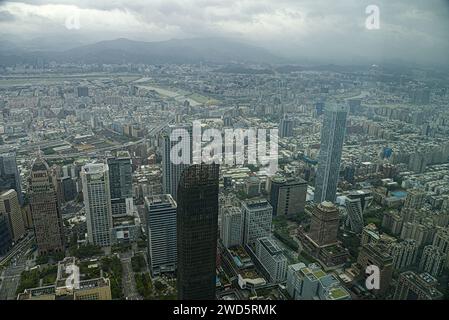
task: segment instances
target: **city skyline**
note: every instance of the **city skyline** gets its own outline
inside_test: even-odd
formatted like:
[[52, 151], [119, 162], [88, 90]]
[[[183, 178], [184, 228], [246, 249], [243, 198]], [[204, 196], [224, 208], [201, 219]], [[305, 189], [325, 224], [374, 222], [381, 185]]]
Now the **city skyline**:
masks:
[[169, 316], [211, 317], [241, 314], [285, 317], [288, 308], [301, 309], [304, 301], [312, 299], [316, 313], [323, 301], [417, 300], [449, 300], [449, 2], [441, 0], [417, 1], [313, 0], [134, 0], [130, 1], [0, 0], [0, 300], [112, 300], [101, 312], [135, 301], [151, 312], [160, 311]]

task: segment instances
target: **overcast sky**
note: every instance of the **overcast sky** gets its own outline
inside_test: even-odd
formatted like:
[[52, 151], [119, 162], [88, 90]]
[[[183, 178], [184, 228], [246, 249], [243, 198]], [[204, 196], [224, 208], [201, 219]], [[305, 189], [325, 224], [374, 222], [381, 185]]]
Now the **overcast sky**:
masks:
[[[56, 42], [60, 39], [61, 47], [65, 46], [63, 39], [75, 39], [86, 43], [123, 37], [137, 40], [156, 41], [178, 38], [211, 37], [227, 37], [241, 40], [264, 47], [279, 55], [308, 59], [322, 59], [328, 61], [356, 62], [360, 59], [399, 59], [420, 63], [449, 64], [449, 0], [217, 0], [30, 0], [16, 1], [0, 1], [0, 40], [24, 41], [35, 38], [46, 38]], [[374, 4], [380, 8], [380, 29], [368, 30], [365, 25], [366, 18], [365, 7]], [[66, 28], [66, 20], [73, 16], [79, 16], [79, 28]]]

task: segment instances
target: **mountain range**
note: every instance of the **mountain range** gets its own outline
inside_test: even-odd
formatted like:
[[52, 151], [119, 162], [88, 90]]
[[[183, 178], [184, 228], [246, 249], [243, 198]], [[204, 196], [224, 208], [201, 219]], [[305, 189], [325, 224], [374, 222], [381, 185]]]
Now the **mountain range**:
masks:
[[90, 44], [78, 46], [61, 51], [51, 50], [46, 51], [44, 47], [32, 50], [26, 47], [21, 47], [9, 41], [0, 41], [0, 65], [12, 65], [18, 63], [32, 63], [38, 60], [71, 63], [82, 63], [91, 64], [96, 63], [111, 64], [134, 63], [156, 64], [173, 63], [197, 63], [201, 62], [208, 63], [255, 63], [259, 64], [286, 63], [286, 59], [277, 56], [264, 49], [241, 42], [227, 39], [217, 38], [185, 39], [181, 40], [177, 39], [157, 42], [144, 42], [121, 38], [113, 40], [102, 41]]

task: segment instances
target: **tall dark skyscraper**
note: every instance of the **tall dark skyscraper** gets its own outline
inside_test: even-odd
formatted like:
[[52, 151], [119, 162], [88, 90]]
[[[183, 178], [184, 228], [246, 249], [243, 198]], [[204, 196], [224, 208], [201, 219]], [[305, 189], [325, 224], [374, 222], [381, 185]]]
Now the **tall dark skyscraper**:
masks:
[[346, 128], [346, 122], [348, 111], [348, 107], [343, 105], [333, 105], [326, 108], [321, 133], [321, 140], [319, 157], [319, 161], [315, 184], [314, 202], [319, 203], [326, 201], [334, 202], [336, 199], [337, 184], [338, 182], [342, 151]]
[[218, 183], [219, 173], [219, 165], [213, 164], [202, 164], [200, 165], [192, 165], [183, 171], [178, 188], [177, 229], [178, 271], [177, 282], [179, 299], [194, 300], [200, 300], [215, 299], [216, 256], [218, 229], [218, 197], [219, 187]]
[[5, 191], [10, 189], [14, 189], [17, 192], [19, 203], [23, 205], [23, 198], [20, 179], [20, 175], [18, 169], [16, 161], [16, 156], [14, 152], [9, 152], [11, 153], [6, 153], [0, 154], [0, 191]]
[[130, 156], [127, 151], [119, 151], [116, 156], [108, 159], [107, 162], [109, 169], [109, 177], [111, 200], [112, 214], [115, 216], [128, 214], [132, 214], [133, 205], [132, 198], [132, 165]]
[[0, 212], [0, 256], [2, 256], [6, 254], [10, 249], [12, 245], [12, 236], [11, 229], [9, 225], [9, 221], [7, 213], [4, 213]]

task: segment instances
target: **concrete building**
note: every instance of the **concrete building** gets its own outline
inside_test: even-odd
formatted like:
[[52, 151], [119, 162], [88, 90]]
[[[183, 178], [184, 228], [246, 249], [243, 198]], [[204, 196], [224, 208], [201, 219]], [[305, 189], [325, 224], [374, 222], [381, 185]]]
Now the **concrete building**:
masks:
[[373, 198], [370, 192], [359, 190], [350, 193], [346, 198], [345, 203], [346, 208], [348, 215], [348, 219], [349, 225], [352, 231], [357, 233], [361, 233], [364, 226], [363, 213], [369, 206], [372, 202]]
[[27, 289], [22, 293], [19, 294], [17, 300], [112, 300], [110, 280], [107, 278], [81, 279], [77, 282], [72, 282], [70, 286], [68, 281], [69, 277], [73, 277], [73, 270], [79, 268], [76, 264], [75, 258], [71, 257], [67, 257], [58, 263], [58, 268], [57, 277], [54, 285]]
[[243, 234], [244, 216], [241, 208], [231, 206], [227, 206], [223, 208], [221, 220], [221, 237], [223, 244], [226, 248], [230, 248], [236, 246], [242, 245], [243, 241]]
[[446, 256], [446, 267], [449, 267], [449, 228], [440, 228], [436, 233], [434, 237], [433, 244], [433, 246], [437, 247], [440, 252], [444, 255]]
[[424, 272], [428, 273], [434, 277], [439, 277], [444, 269], [445, 264], [446, 256], [439, 251], [437, 246], [429, 245], [424, 248], [419, 265], [419, 269]]
[[299, 178], [294, 179], [292, 178], [287, 179], [282, 177], [275, 177], [271, 179], [270, 198], [270, 203], [273, 208], [273, 212], [274, 216], [281, 215], [286, 215], [293, 216], [304, 212], [307, 192], [307, 182]]
[[386, 229], [393, 235], [400, 235], [402, 229], [403, 221], [403, 217], [398, 212], [394, 211], [388, 211], [384, 213], [382, 221], [382, 227]]
[[86, 217], [88, 241], [92, 244], [103, 247], [110, 246], [112, 242], [112, 229], [113, 225], [110, 192], [109, 169], [107, 164], [99, 163], [91, 163], [82, 167], [81, 176]]
[[31, 169], [31, 175], [29, 185], [29, 195], [31, 212], [33, 223], [36, 242], [39, 254], [44, 255], [59, 252], [64, 252], [64, 228], [56, 193], [48, 165], [42, 158], [38, 157], [34, 162]]
[[370, 243], [377, 243], [380, 239], [380, 235], [378, 230], [375, 224], [371, 223], [369, 224], [363, 228], [361, 238], [361, 244], [362, 246], [366, 245]]
[[324, 202], [313, 206], [311, 210], [311, 222], [310, 226], [309, 237], [316, 243], [321, 246], [332, 244], [336, 244], [340, 221], [340, 214], [338, 210], [334, 204], [330, 202], [326, 201]]
[[256, 199], [254, 200], [249, 200], [242, 202], [242, 209], [244, 217], [243, 238], [243, 243], [249, 245], [255, 244], [257, 239], [264, 237], [269, 237], [271, 233], [272, 220], [273, 214], [273, 209], [266, 199]]
[[415, 240], [408, 239], [399, 243], [395, 243], [390, 246], [390, 254], [393, 258], [393, 266], [396, 270], [400, 270], [404, 268], [412, 265], [416, 263], [417, 256], [418, 250], [418, 246]]
[[263, 237], [256, 240], [256, 256], [268, 273], [270, 278], [270, 282], [279, 283], [285, 281], [287, 274], [287, 259], [282, 252], [281, 248], [277, 244], [273, 239], [267, 237]]
[[295, 300], [350, 300], [351, 296], [346, 289], [342, 287], [338, 279], [334, 275], [328, 274], [321, 269], [318, 265], [314, 264], [307, 266], [303, 263], [300, 263], [288, 266], [286, 289], [291, 298]]
[[256, 196], [260, 194], [260, 185], [261, 183], [259, 178], [255, 176], [250, 176], [245, 182], [245, 191], [248, 197], [252, 197]]
[[148, 253], [150, 269], [153, 276], [163, 273], [176, 271], [177, 257], [176, 215], [177, 207], [176, 203], [170, 194], [164, 194], [155, 196], [146, 197], [145, 200], [148, 245]]
[[437, 280], [428, 273], [417, 274], [412, 271], [406, 271], [400, 275], [398, 280], [396, 290], [393, 299], [396, 300], [439, 300], [443, 298], [443, 294], [436, 289], [437, 284]]
[[400, 239], [412, 239], [416, 241], [418, 247], [426, 245], [431, 244], [435, 234], [435, 227], [430, 223], [407, 222], [403, 223], [403, 224], [400, 236]]
[[381, 296], [385, 296], [389, 289], [392, 278], [393, 272], [393, 259], [389, 253], [386, 247], [380, 244], [369, 243], [363, 246], [360, 251], [357, 259], [357, 263], [360, 267], [360, 273], [364, 275], [367, 267], [373, 265], [379, 267], [380, 273], [380, 286], [378, 290], [374, 289], [375, 294]]
[[409, 191], [408, 192], [405, 200], [404, 207], [405, 208], [420, 209], [424, 204], [426, 197], [426, 193], [419, 190], [414, 189]]
[[111, 232], [111, 242], [114, 244], [130, 244], [138, 240], [141, 233], [141, 227], [138, 219], [134, 216], [124, 215], [126, 216], [119, 216], [113, 217], [113, 224]]

